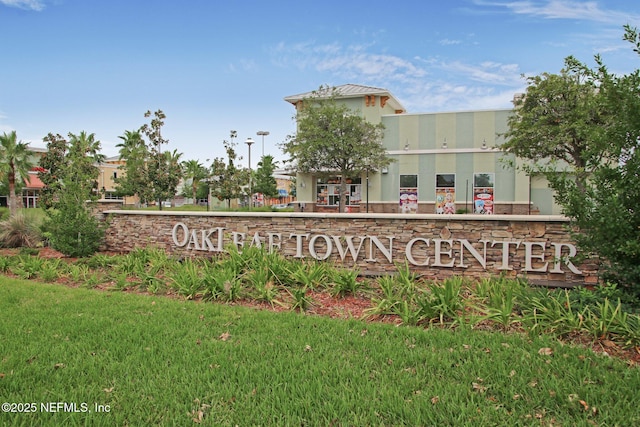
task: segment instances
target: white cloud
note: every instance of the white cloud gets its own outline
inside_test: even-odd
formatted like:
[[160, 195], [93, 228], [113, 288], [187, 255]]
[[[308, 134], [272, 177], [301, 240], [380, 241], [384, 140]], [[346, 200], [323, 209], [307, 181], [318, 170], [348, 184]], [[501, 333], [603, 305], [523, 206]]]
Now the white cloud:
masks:
[[443, 39], [439, 41], [439, 44], [444, 46], [461, 44], [461, 42], [462, 41], [458, 40]]
[[365, 53], [360, 53], [355, 55], [348, 55], [343, 56], [340, 66], [336, 67], [332, 71], [339, 73], [345, 70], [351, 73], [352, 72], [359, 74], [367, 78], [374, 78], [385, 79], [391, 76], [419, 78], [425, 76], [426, 71], [410, 62], [397, 56]]
[[369, 51], [370, 47], [359, 45], [344, 47], [338, 44], [318, 45], [311, 43], [301, 43], [296, 45], [279, 44], [274, 51], [277, 63], [284, 67], [296, 66], [301, 69], [312, 70], [324, 75], [323, 82], [337, 80], [341, 84], [351, 82], [386, 88], [396, 96], [410, 112], [466, 110], [477, 108], [510, 108], [514, 93], [523, 91], [524, 83], [519, 64], [490, 61], [471, 63], [460, 60], [446, 60], [436, 57], [425, 58], [418, 56], [407, 59], [390, 54], [382, 54]]
[[535, 16], [547, 19], [565, 19], [590, 21], [617, 25], [619, 26], [627, 22], [631, 22], [640, 20], [640, 16], [621, 11], [610, 9], [603, 9], [597, 1], [554, 0], [538, 1], [529, 0], [517, 1], [504, 1], [474, 0], [474, 4], [478, 6], [500, 7], [505, 8], [516, 14]]
[[506, 88], [498, 91], [495, 87], [485, 86], [468, 85], [460, 83], [434, 82], [422, 82], [423, 84], [415, 84], [410, 91], [398, 90], [395, 94], [401, 101], [410, 113], [426, 112], [461, 111], [511, 108], [513, 98], [516, 93], [524, 91], [524, 86]]
[[351, 78], [384, 79], [390, 76], [421, 77], [425, 75], [424, 69], [405, 59], [392, 55], [373, 53], [367, 51], [368, 46], [358, 45], [353, 45], [346, 47], [336, 43], [319, 45], [307, 42], [293, 45], [288, 45], [281, 43], [272, 51], [276, 61], [280, 66], [289, 66], [294, 65], [301, 69], [313, 69], [319, 72], [330, 73], [343, 78]]
[[44, 10], [45, 6], [44, 2], [40, 0], [0, 0], [0, 3], [10, 7], [15, 7], [28, 10], [40, 11]]

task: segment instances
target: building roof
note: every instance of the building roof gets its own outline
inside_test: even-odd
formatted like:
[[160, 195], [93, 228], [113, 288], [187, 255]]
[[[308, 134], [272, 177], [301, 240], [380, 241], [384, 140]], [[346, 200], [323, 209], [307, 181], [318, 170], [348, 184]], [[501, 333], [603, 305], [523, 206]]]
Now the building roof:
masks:
[[44, 184], [40, 179], [37, 174], [30, 173], [24, 178], [25, 188], [25, 189], [30, 190], [39, 190], [44, 188]]
[[[335, 89], [338, 96], [338, 98], [358, 98], [367, 95], [385, 96], [389, 97], [388, 102], [395, 110], [406, 111], [400, 102], [386, 89], [368, 86], [353, 84], [347, 84], [330, 88], [326, 95], [331, 94], [331, 89]], [[318, 95], [318, 90], [285, 97], [284, 100], [294, 105], [298, 102], [310, 97]]]

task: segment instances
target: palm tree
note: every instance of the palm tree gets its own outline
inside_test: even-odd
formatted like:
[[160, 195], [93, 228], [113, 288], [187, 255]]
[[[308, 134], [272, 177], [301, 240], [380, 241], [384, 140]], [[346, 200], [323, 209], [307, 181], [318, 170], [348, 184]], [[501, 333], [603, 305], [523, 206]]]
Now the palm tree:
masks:
[[119, 194], [126, 196], [132, 196], [137, 195], [137, 200], [136, 204], [144, 204], [153, 199], [152, 188], [149, 181], [148, 166], [149, 153], [140, 131], [125, 131], [124, 135], [118, 137], [124, 142], [116, 145], [119, 149], [119, 160], [125, 160], [125, 164], [118, 168], [124, 171], [121, 177], [115, 179], [116, 187]]
[[197, 191], [199, 183], [206, 177], [207, 172], [203, 165], [197, 160], [189, 160], [187, 161], [183, 161], [182, 164], [183, 176], [185, 180], [191, 180], [191, 189], [192, 193], [193, 203], [195, 206], [197, 203]]
[[75, 167], [78, 168], [72, 176], [74, 181], [83, 187], [90, 187], [85, 189], [91, 194], [97, 195], [98, 189], [98, 185], [97, 178], [99, 174], [99, 169], [95, 164], [100, 164], [104, 162], [105, 156], [100, 153], [101, 145], [100, 141], [96, 140], [94, 132], [88, 135], [86, 131], [82, 131], [77, 135], [69, 132], [70, 142], [69, 156], [78, 160]]
[[32, 165], [31, 159], [31, 154], [28, 148], [28, 144], [17, 140], [16, 130], [8, 134], [5, 132], [0, 137], [0, 176], [6, 176], [8, 181], [9, 193], [9, 207], [10, 217], [15, 217], [19, 206], [16, 194], [16, 179], [21, 178], [26, 178]]
[[124, 141], [116, 145], [116, 147], [120, 148], [119, 152], [119, 156], [120, 160], [124, 159], [125, 161], [131, 157], [140, 156], [142, 153], [146, 158], [146, 147], [144, 147], [144, 141], [142, 140], [142, 136], [139, 130], [135, 131], [131, 131], [127, 130], [123, 135], [118, 137]]

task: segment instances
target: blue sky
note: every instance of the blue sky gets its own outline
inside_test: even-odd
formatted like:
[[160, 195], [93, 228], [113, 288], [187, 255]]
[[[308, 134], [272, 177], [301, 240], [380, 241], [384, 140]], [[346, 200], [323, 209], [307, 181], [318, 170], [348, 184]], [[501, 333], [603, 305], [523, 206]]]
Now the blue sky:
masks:
[[222, 141], [229, 138], [230, 130], [237, 130], [238, 151], [247, 163], [246, 138], [253, 137], [252, 166], [262, 153], [261, 138], [255, 134], [262, 129], [271, 133], [264, 140], [264, 152], [282, 160], [279, 146], [295, 129], [293, 107], [282, 98], [316, 89], [321, 85], [362, 84], [388, 89], [412, 113], [478, 109], [509, 108], [514, 94], [525, 90], [525, 80], [520, 76], [560, 71], [565, 57], [572, 55], [592, 66], [594, 54], [600, 53], [612, 72], [627, 73], [640, 68], [640, 58], [622, 38], [624, 24], [640, 27], [640, 2], [628, 0], [577, 1], [561, 0], [449, 0], [411, 1], [349, 0], [335, 1], [245, 0], [0, 0], [0, 132], [17, 131], [18, 138], [36, 147], [45, 147], [42, 139], [47, 133], [94, 132], [107, 156], [117, 155], [118, 136], [145, 123], [144, 111], [162, 109], [167, 116], [162, 135], [170, 141], [166, 149], [183, 152], [183, 160], [197, 159], [206, 165], [215, 157], [224, 157]]

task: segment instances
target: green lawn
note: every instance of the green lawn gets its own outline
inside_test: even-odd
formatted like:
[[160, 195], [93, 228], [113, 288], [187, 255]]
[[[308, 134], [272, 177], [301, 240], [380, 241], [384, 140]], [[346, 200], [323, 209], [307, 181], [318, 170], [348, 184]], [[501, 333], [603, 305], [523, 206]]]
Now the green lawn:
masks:
[[0, 277], [0, 401], [14, 403], [8, 410], [34, 410], [30, 413], [0, 412], [1, 426], [68, 425], [116, 426], [161, 425], [296, 425], [317, 426], [340, 425], [456, 425], [482, 426], [489, 425], [576, 425], [623, 426], [640, 425], [640, 369], [578, 347], [563, 345], [553, 338], [477, 331], [463, 325], [456, 328], [399, 326], [355, 320], [337, 320], [292, 312], [259, 311], [240, 306], [179, 300], [167, 297], [93, 290]]

